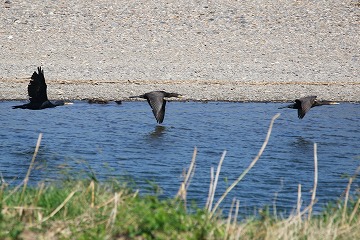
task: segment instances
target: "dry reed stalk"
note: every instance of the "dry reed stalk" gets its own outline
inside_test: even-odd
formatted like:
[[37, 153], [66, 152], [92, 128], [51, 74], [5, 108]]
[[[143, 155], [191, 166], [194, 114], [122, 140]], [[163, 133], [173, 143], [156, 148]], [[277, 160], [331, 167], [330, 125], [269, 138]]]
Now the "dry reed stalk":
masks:
[[342, 219], [341, 224], [344, 224], [346, 216], [347, 206], [348, 201], [349, 197], [349, 194], [351, 186], [353, 179], [354, 178], [350, 178], [347, 186], [346, 191], [344, 205], [342, 215]]
[[176, 196], [177, 198], [181, 198], [185, 203], [185, 207], [186, 205], [186, 200], [187, 190], [189, 186], [191, 178], [191, 176], [193, 176], [194, 171], [197, 152], [197, 147], [195, 147], [193, 153], [192, 159], [188, 170], [184, 180], [181, 184], [180, 187]]
[[194, 147], [194, 150], [190, 166], [188, 171], [184, 182], [185, 182], [186, 191], [188, 189], [191, 179], [191, 175], [192, 177], [195, 169], [195, 164], [197, 152], [197, 147]]
[[92, 188], [92, 194], [91, 203], [91, 207], [94, 208], [95, 196], [95, 185], [93, 180], [91, 184], [92, 185], [91, 190]]
[[0, 199], [4, 198], [3, 197], [4, 191], [6, 187], [6, 183], [5, 185], [3, 181], [0, 188]]
[[43, 223], [54, 216], [57, 213], [62, 209], [65, 205], [73, 196], [78, 190], [74, 190], [76, 191], [72, 191], [62, 203], [48, 216], [43, 219], [43, 220], [38, 223], [39, 224]]
[[277, 212], [276, 203], [278, 195], [278, 193], [277, 191], [274, 195], [273, 206], [273, 215], [275, 218], [276, 220], [277, 218]]
[[[347, 232], [349, 236], [349, 233], [354, 233], [358, 232], [359, 226], [359, 224], [355, 224], [351, 226], [349, 225], [347, 225], [339, 226], [336, 232], [338, 238], [336, 239], [342, 239], [338, 236], [345, 235]], [[350, 238], [350, 237], [347, 239], [359, 239], [358, 237], [354, 237]], [[358, 236], [357, 234], [356, 236]]]
[[232, 215], [232, 213], [235, 201], [237, 200], [234, 198], [231, 204], [230, 210], [228, 216], [226, 227], [224, 239], [226, 239], [224, 240], [228, 239], [230, 227]]
[[[113, 197], [112, 197], [108, 200], [100, 205], [96, 206], [94, 206], [95, 209], [99, 209], [107, 205], [108, 205], [114, 201], [115, 196]], [[123, 193], [124, 192], [119, 192], [117, 193], [119, 197], [121, 197]]]
[[301, 218], [301, 214], [300, 216], [301, 208], [301, 184], [298, 184], [298, 192], [297, 207], [297, 214], [299, 218], [300, 220]]
[[237, 223], [238, 213], [239, 212], [240, 200], [237, 200], [236, 203], [235, 212], [233, 224], [233, 229], [235, 229]]
[[208, 211], [211, 212], [214, 198], [217, 185], [219, 176], [221, 170], [222, 164], [226, 155], [226, 151], [225, 149], [221, 157], [218, 165], [216, 174], [213, 186], [212, 187], [210, 198], [210, 199], [208, 207]]
[[[232, 238], [235, 239], [242, 239], [240, 238], [243, 228], [242, 227], [238, 227], [238, 228], [234, 237]], [[246, 227], [245, 225], [244, 228]]]
[[[31, 206], [36, 206], [38, 205], [38, 201], [40, 198], [42, 194], [45, 187], [45, 186], [44, 182], [42, 182], [39, 187], [39, 190], [36, 195], [33, 201], [31, 202]], [[42, 214], [39, 210], [37, 213], [38, 217], [38, 220], [42, 220]]]
[[32, 205], [37, 205], [37, 203], [40, 198], [40, 197], [42, 194], [45, 187], [45, 185], [43, 181], [40, 185], [39, 191], [38, 192], [36, 196], [34, 202], [33, 200]]
[[22, 206], [7, 206], [8, 209], [17, 209], [32, 210], [42, 210], [45, 208], [40, 207], [36, 207], [30, 206], [26, 207]]
[[91, 189], [91, 208], [94, 208], [95, 194], [95, 184], [93, 180], [92, 180], [89, 185], [85, 193], [87, 194]]
[[3, 177], [3, 175], [4, 174], [0, 173], [0, 182], [1, 184], [5, 183], [5, 181]]
[[308, 216], [308, 221], [310, 221], [312, 213], [312, 208], [315, 203], [316, 194], [318, 179], [318, 168], [317, 149], [317, 145], [318, 144], [314, 143], [314, 185], [311, 200]]
[[349, 221], [349, 223], [351, 223], [353, 219], [354, 218], [356, 213], [359, 208], [360, 202], [360, 197], [359, 197], [356, 204], [355, 205], [355, 206], [351, 214]]
[[36, 157], [39, 149], [42, 137], [42, 133], [39, 133], [38, 139], [37, 142], [33, 156], [31, 162], [24, 180], [23, 179], [24, 184], [22, 193], [20, 198], [20, 202], [22, 202], [25, 192], [31, 171], [33, 167], [35, 160]]
[[110, 214], [110, 216], [106, 226], [106, 229], [112, 229], [115, 223], [117, 211], [118, 204], [119, 200], [119, 196], [118, 193], [115, 193], [114, 196], [114, 206]]
[[2, 174], [0, 171], [0, 187], [1, 185], [0, 190], [0, 199], [3, 199], [3, 195], [4, 191], [7, 186], [7, 184], [4, 179]]
[[[296, 220], [300, 217], [301, 220], [301, 216], [302, 216], [309, 211], [312, 207], [311, 203], [310, 205], [307, 206], [304, 210], [300, 212], [299, 216], [297, 215], [293, 216], [295, 215], [289, 216], [289, 217], [285, 222], [289, 224], [290, 225]], [[314, 204], [318, 201], [315, 200], [313, 204]]]
[[39, 207], [34, 207], [30, 206], [26, 207], [22, 206], [7, 206], [8, 209], [19, 209], [34, 210], [42, 210], [45, 208]]
[[186, 204], [187, 194], [185, 184], [186, 183], [182, 182], [179, 189], [176, 197], [179, 198], [183, 201], [184, 201], [185, 205], [184, 205], [186, 209]]
[[214, 169], [212, 166], [210, 169], [210, 180], [209, 189], [207, 201], [205, 206], [205, 210], [206, 208], [209, 212], [209, 207], [210, 201], [212, 194], [213, 187], [214, 181]]
[[12, 190], [2, 201], [3, 202], [4, 202], [9, 198], [16, 192], [17, 192], [17, 190], [25, 183], [23, 182], [22, 182]]
[[275, 120], [280, 116], [280, 113], [279, 113], [272, 117], [267, 134], [262, 146], [259, 151], [257, 155], [250, 164], [243, 172], [238, 178], [231, 186], [229, 186], [220, 198], [215, 205], [210, 215], [211, 218], [219, 206], [220, 204], [231, 190], [237, 185], [257, 162], [261, 156], [267, 145], [271, 134], [273, 125]]
[[138, 188], [133, 194], [133, 196], [131, 197], [136, 198], [138, 196], [139, 190]]

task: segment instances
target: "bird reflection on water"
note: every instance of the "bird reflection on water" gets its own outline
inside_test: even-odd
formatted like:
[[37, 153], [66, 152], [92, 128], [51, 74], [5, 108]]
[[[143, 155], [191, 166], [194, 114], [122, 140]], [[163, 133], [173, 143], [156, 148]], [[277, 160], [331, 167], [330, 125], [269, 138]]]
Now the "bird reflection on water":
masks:
[[159, 151], [157, 150], [162, 149], [167, 145], [165, 144], [164, 146], [164, 142], [166, 138], [165, 134], [166, 130], [166, 127], [164, 126], [158, 125], [153, 129], [155, 130], [150, 131], [144, 135], [144, 140], [148, 146], [151, 146], [152, 150]]
[[166, 127], [161, 125], [158, 125], [154, 128], [156, 129], [149, 134], [150, 138], [159, 138], [165, 133]]
[[313, 141], [307, 139], [301, 136], [297, 136], [295, 141], [294, 141], [292, 145], [293, 145], [297, 148], [304, 149], [308, 149], [312, 147], [313, 145]]

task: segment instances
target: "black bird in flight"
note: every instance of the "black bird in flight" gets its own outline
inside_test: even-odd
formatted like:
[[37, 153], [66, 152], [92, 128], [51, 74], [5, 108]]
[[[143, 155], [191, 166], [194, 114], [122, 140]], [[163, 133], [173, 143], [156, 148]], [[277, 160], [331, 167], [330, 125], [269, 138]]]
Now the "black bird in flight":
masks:
[[339, 104], [339, 103], [331, 101], [327, 101], [323, 100], [324, 101], [319, 101], [315, 98], [317, 98], [317, 96], [305, 96], [307, 97], [300, 98], [295, 100], [295, 103], [291, 104], [287, 106], [281, 107], [279, 108], [285, 108], [298, 109], [298, 118], [300, 119], [304, 118], [305, 115], [312, 107], [326, 105], [332, 105]]
[[152, 91], [139, 96], [131, 96], [130, 98], [145, 98], [151, 107], [154, 115], [158, 123], [160, 124], [163, 122], [165, 114], [165, 110], [166, 102], [165, 97], [169, 98], [170, 97], [183, 97], [179, 94], [175, 93], [170, 93], [163, 91]]
[[38, 110], [48, 108], [52, 108], [57, 106], [64, 105], [64, 101], [57, 101], [53, 103], [48, 100], [47, 93], [47, 85], [46, 85], [43, 71], [40, 66], [37, 73], [36, 71], [32, 74], [30, 82], [28, 86], [28, 93], [30, 102], [26, 104], [11, 107], [14, 109], [18, 108], [25, 109]]

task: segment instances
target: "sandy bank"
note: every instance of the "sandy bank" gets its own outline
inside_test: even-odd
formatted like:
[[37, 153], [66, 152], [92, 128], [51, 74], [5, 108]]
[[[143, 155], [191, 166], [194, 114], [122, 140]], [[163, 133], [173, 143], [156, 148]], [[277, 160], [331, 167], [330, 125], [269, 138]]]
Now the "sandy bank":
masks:
[[78, 1], [74, 2], [10, 0], [0, 6], [0, 46], [1, 50], [0, 67], [0, 99], [26, 99], [28, 78], [37, 66], [43, 66], [48, 85], [49, 99], [79, 99], [99, 97], [107, 99], [125, 99], [129, 96], [153, 90], [162, 90], [178, 92], [193, 100], [264, 101], [283, 101], [315, 93], [320, 98], [341, 101], [360, 101], [360, 48], [359, 33], [360, 7], [357, 1], [350, 0], [344, 1], [333, 0], [325, 1], [229, 1], [143, 1]]

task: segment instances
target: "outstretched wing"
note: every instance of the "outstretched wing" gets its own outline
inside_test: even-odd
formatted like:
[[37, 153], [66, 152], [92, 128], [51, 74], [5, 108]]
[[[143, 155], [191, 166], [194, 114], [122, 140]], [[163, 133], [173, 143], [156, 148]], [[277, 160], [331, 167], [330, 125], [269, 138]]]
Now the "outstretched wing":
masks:
[[46, 85], [44, 76], [43, 71], [40, 66], [39, 68], [38, 66], [38, 72], [39, 73], [35, 72], [32, 74], [30, 82], [28, 86], [28, 92], [29, 98], [31, 103], [40, 103], [44, 102], [48, 100], [47, 95], [47, 85]]
[[298, 105], [299, 103], [300, 107], [298, 109], [298, 116], [301, 120], [302, 119], [314, 104], [316, 99], [316, 96], [309, 96], [307, 97], [306, 97], [295, 100]]
[[149, 93], [151, 94], [147, 94], [147, 100], [152, 109], [152, 111], [158, 123], [162, 123], [164, 119], [166, 102], [162, 94], [154, 93]]
[[156, 118], [158, 123], [160, 124], [162, 123], [164, 119], [165, 113], [166, 100], [164, 99], [163, 98], [163, 103], [161, 109], [157, 114], [155, 117]]

